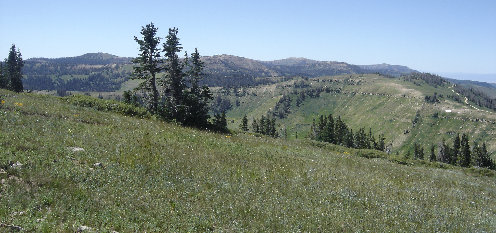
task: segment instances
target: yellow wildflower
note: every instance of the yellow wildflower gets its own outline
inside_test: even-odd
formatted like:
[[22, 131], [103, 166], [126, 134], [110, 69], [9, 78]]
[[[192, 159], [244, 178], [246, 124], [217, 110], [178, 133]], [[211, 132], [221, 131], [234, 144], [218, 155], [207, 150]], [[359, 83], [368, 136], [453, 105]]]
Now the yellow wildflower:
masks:
[[14, 103], [16, 106], [22, 107], [23, 105], [23, 103], [16, 103], [18, 102]]
[[2, 105], [5, 104], [5, 100], [1, 100], [1, 103]]

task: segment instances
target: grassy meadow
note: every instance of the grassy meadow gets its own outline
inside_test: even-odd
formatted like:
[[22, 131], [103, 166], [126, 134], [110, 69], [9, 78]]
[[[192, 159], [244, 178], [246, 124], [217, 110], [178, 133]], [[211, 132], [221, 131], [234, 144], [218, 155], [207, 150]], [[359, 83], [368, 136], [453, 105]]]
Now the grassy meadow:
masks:
[[475, 169], [465, 169], [419, 161], [402, 160], [377, 152], [355, 150], [313, 141], [275, 139], [240, 133], [228, 135], [196, 130], [162, 122], [134, 107], [118, 106], [117, 102], [100, 100], [82, 102], [76, 97], [61, 98], [34, 94], [21, 94], [0, 90], [2, 102], [0, 109], [0, 225], [0, 231], [8, 231], [14, 226], [30, 232], [74, 232], [83, 225], [96, 232], [164, 232], [222, 232], [354, 231], [487, 232], [496, 229], [496, 179], [491, 171]]

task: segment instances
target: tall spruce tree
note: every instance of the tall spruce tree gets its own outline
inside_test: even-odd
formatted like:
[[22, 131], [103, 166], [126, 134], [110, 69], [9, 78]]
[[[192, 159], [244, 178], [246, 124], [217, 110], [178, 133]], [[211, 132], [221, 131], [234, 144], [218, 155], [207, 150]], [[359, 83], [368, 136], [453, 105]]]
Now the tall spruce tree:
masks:
[[459, 157], [461, 145], [460, 140], [460, 136], [461, 135], [457, 134], [454, 139], [453, 142], [453, 150], [452, 150], [449, 158], [450, 158], [449, 164], [456, 165], [459, 160], [458, 157]]
[[4, 67], [3, 62], [0, 62], [0, 88], [3, 89], [7, 89], [8, 87], [8, 82], [7, 78], [5, 70], [4, 72]]
[[186, 88], [186, 84], [184, 79], [185, 75], [183, 68], [184, 68], [184, 64], [180, 60], [178, 54], [182, 49], [181, 45], [177, 36], [178, 32], [178, 28], [169, 28], [169, 32], [166, 38], [166, 41], [163, 45], [163, 52], [165, 52], [165, 67], [164, 65], [165, 72], [164, 89], [166, 96], [166, 104], [165, 115], [169, 118], [176, 120], [183, 123], [186, 121], [186, 116], [187, 108], [184, 104], [184, 92]]
[[133, 78], [145, 79], [145, 81], [140, 88], [145, 91], [149, 95], [149, 110], [153, 113], [158, 113], [159, 94], [156, 76], [161, 70], [161, 65], [162, 61], [159, 47], [160, 38], [156, 36], [158, 30], [152, 22], [141, 29], [142, 38], [140, 39], [135, 36], [134, 39], [140, 46], [140, 53], [137, 58], [133, 59], [134, 67]]
[[199, 127], [206, 127], [208, 123], [209, 115], [208, 116], [209, 109], [208, 102], [213, 98], [208, 87], [204, 85], [205, 86], [200, 86], [200, 82], [202, 78], [204, 65], [202, 61], [199, 53], [197, 49], [195, 49], [195, 52], [191, 54], [191, 59], [186, 54], [184, 61], [185, 65], [190, 69], [186, 73], [190, 86], [190, 90], [183, 90], [185, 106], [186, 106], [186, 116], [184, 120], [184, 124]]
[[462, 136], [460, 144], [461, 144], [461, 149], [459, 159], [460, 157], [459, 165], [463, 167], [469, 167], [471, 163], [471, 153], [469, 143], [468, 135], [464, 133]]
[[243, 118], [242, 119], [242, 123], [241, 121], [240, 128], [241, 130], [246, 132], [247, 130], [248, 132], [248, 120], [246, 115], [245, 114]]
[[23, 59], [19, 49], [16, 49], [15, 45], [13, 44], [10, 49], [8, 57], [6, 60], [6, 76], [7, 88], [10, 90], [17, 92], [22, 92], [23, 90], [22, 75], [22, 69], [24, 65]]
[[431, 145], [430, 150], [430, 155], [429, 160], [432, 162], [436, 161], [435, 149], [435, 145], [433, 145], [435, 144]]

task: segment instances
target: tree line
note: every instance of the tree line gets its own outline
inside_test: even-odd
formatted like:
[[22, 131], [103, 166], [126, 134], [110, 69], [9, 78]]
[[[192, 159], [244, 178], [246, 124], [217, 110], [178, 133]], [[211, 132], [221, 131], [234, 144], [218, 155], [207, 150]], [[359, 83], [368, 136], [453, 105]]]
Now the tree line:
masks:
[[8, 57], [6, 58], [4, 62], [0, 62], [0, 88], [6, 89], [17, 92], [22, 92], [24, 88], [23, 89], [22, 77], [23, 77], [22, 73], [22, 69], [24, 65], [24, 60], [23, 62], [22, 55], [19, 49], [16, 49], [15, 45], [13, 44], [10, 49]]
[[331, 113], [327, 116], [321, 115], [316, 123], [314, 118], [311, 128], [311, 138], [318, 141], [327, 142], [351, 148], [362, 149], [373, 149], [383, 151], [386, 149], [384, 135], [382, 134], [376, 139], [370, 127], [367, 134], [365, 128], [360, 128], [355, 134], [353, 131], [339, 116], [336, 120]]
[[[467, 167], [474, 166], [492, 169], [496, 169], [495, 164], [488, 153], [486, 144], [484, 141], [481, 146], [478, 142], [474, 141], [471, 148], [468, 135], [464, 133], [461, 137], [459, 133], [453, 138], [452, 147], [443, 139], [438, 145], [437, 152], [436, 154], [436, 145], [431, 145], [430, 150], [429, 159], [431, 162], [435, 161], [450, 164], [456, 166]], [[414, 143], [413, 157], [416, 159], [425, 159], [424, 149], [419, 143]], [[408, 152], [405, 157], [409, 157], [410, 152]]]
[[[267, 116], [262, 115], [259, 119], [255, 118], [252, 121], [251, 128], [254, 133], [258, 133], [264, 135], [270, 136], [275, 138], [279, 136], [275, 118], [268, 113]], [[249, 124], [247, 116], [246, 115], [242, 118], [240, 126], [239, 127], [242, 131], [246, 132], [249, 131]]]
[[225, 113], [218, 114], [210, 121], [208, 102], [213, 99], [212, 95], [209, 89], [206, 85], [201, 86], [200, 82], [203, 76], [203, 71], [204, 65], [197, 49], [189, 56], [186, 52], [182, 60], [178, 54], [181, 53], [183, 48], [179, 41], [177, 28], [170, 28], [168, 34], [165, 38], [165, 42], [160, 46], [161, 38], [157, 36], [158, 28], [152, 23], [142, 27], [141, 34], [141, 38], [133, 37], [139, 46], [139, 55], [132, 61], [134, 65], [132, 78], [145, 80], [136, 90], [141, 92], [143, 101], [150, 112], [159, 116], [166, 120], [170, 120], [175, 121], [187, 126], [191, 126], [201, 128], [208, 128], [220, 131], [227, 131], [227, 125], [225, 117]]

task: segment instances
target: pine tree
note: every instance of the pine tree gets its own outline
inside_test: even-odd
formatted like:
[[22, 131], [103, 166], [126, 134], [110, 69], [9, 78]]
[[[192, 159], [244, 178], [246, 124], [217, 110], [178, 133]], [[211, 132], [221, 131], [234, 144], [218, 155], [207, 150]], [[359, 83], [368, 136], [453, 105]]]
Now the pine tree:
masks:
[[151, 95], [151, 99], [149, 102], [149, 110], [153, 113], [158, 113], [159, 94], [157, 86], [156, 74], [161, 71], [161, 63], [162, 63], [160, 51], [158, 46], [160, 42], [160, 38], [156, 36], [158, 29], [151, 23], [142, 28], [141, 33], [143, 39], [139, 39], [136, 37], [133, 39], [139, 44], [140, 48], [140, 53], [137, 58], [133, 59], [134, 67], [133, 78], [145, 79], [145, 81], [141, 87], [144, 91], [149, 93]]
[[253, 119], [252, 126], [253, 131], [256, 133], [260, 133], [260, 127], [256, 119]]
[[23, 91], [22, 74], [22, 69], [24, 65], [24, 63], [22, 59], [22, 56], [18, 48], [16, 51], [16, 48], [14, 44], [13, 44], [10, 49], [8, 57], [6, 60], [6, 69], [7, 85], [8, 89], [17, 92], [21, 92]]
[[468, 136], [465, 134], [463, 134], [461, 140], [461, 145], [460, 158], [459, 165], [463, 167], [469, 167], [471, 162], [471, 153], [470, 149]]
[[248, 120], [246, 115], [244, 115], [244, 118], [243, 116], [242, 121], [240, 125], [241, 130], [246, 132], [247, 130], [248, 132]]
[[186, 84], [184, 79], [185, 75], [184, 70], [183, 72], [184, 64], [180, 60], [178, 54], [182, 49], [181, 45], [177, 36], [178, 32], [178, 28], [170, 28], [168, 36], [166, 37], [166, 41], [163, 45], [163, 52], [165, 52], [165, 80], [163, 81], [164, 91], [167, 97], [166, 100], [166, 108], [164, 113], [167, 117], [178, 121], [184, 123], [187, 110], [184, 104], [184, 97], [183, 92], [186, 88]]
[[4, 70], [4, 67], [3, 62], [0, 62], [0, 89], [7, 89], [8, 87], [8, 82], [7, 78], [6, 73]]
[[414, 158], [417, 159], [423, 160], [424, 158], [424, 153], [423, 148], [420, 144], [416, 143], [414, 143]]
[[200, 87], [200, 82], [202, 77], [202, 73], [204, 65], [199, 54], [197, 49], [195, 49], [195, 52], [191, 54], [191, 58], [189, 60], [187, 54], [186, 55], [184, 61], [185, 66], [189, 67], [187, 74], [191, 87], [189, 90], [183, 90], [186, 111], [185, 115], [184, 124], [199, 127], [203, 127], [207, 126], [208, 122], [209, 115], [208, 114], [209, 110], [208, 103], [213, 98], [208, 87], [204, 86]]
[[379, 136], [379, 140], [377, 144], [377, 147], [374, 149], [378, 150], [383, 151], [385, 150], [385, 139], [384, 134], [380, 134]]
[[488, 153], [486, 144], [484, 142], [482, 146], [478, 151], [478, 152], [476, 156], [477, 164], [480, 168], [481, 167], [492, 169], [496, 169], [495, 163], [494, 162], [490, 157]]
[[429, 158], [431, 162], [437, 161], [436, 160], [435, 149], [435, 145], [433, 145], [435, 144], [431, 145], [430, 150], [430, 158]]
[[458, 133], [457, 135], [454, 139], [453, 144], [453, 149], [451, 154], [450, 155], [449, 159], [450, 159], [449, 163], [453, 165], [456, 165], [459, 160], [458, 158], [460, 154], [460, 150], [461, 146], [460, 141], [460, 136]]
[[225, 112], [220, 113], [222, 114], [215, 114], [214, 117], [212, 125], [213, 125], [213, 129], [219, 132], [228, 132], [227, 123]]

